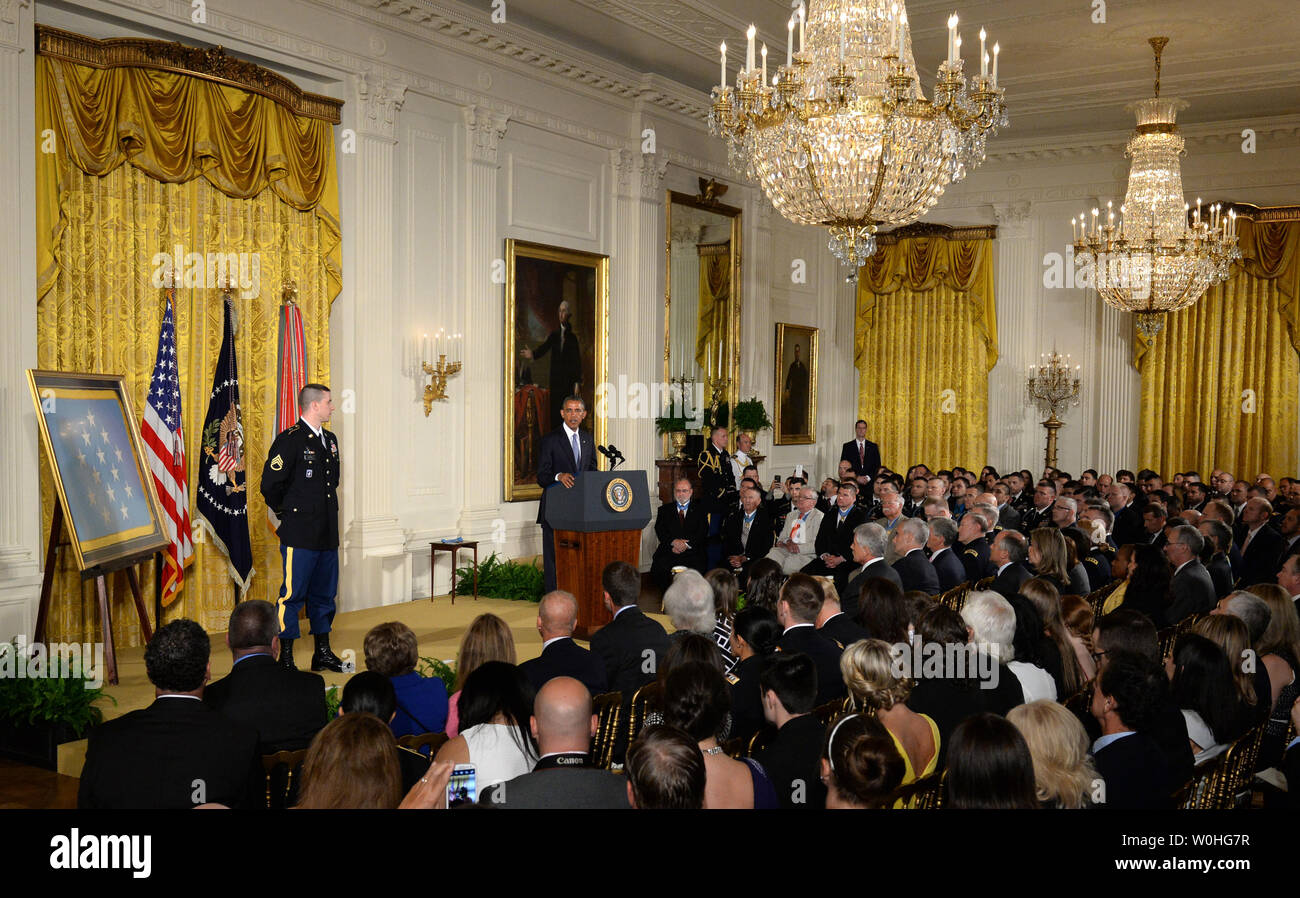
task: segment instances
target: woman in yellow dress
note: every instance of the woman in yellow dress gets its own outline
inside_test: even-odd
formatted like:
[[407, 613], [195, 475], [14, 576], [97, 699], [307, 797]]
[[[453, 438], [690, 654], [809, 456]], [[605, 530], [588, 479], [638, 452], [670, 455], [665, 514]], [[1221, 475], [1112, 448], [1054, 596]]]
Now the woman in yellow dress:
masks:
[[904, 762], [903, 786], [936, 772], [941, 736], [935, 721], [926, 715], [916, 713], [907, 707], [906, 702], [914, 683], [909, 679], [895, 675], [895, 664], [889, 644], [880, 639], [867, 639], [849, 645], [842, 654], [840, 664], [841, 672], [852, 702], [857, 709], [873, 713], [891, 735]]

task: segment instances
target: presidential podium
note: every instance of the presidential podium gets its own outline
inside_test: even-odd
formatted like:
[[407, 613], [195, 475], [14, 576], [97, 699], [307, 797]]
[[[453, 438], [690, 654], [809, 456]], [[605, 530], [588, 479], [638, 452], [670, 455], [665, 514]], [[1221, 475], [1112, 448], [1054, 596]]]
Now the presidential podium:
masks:
[[611, 562], [621, 560], [638, 567], [642, 531], [651, 518], [647, 475], [641, 470], [587, 471], [576, 477], [572, 489], [558, 485], [549, 488], [546, 499], [546, 520], [553, 529], [557, 588], [573, 593], [578, 603], [578, 622], [574, 635], [586, 640], [612, 618], [603, 603], [602, 570]]

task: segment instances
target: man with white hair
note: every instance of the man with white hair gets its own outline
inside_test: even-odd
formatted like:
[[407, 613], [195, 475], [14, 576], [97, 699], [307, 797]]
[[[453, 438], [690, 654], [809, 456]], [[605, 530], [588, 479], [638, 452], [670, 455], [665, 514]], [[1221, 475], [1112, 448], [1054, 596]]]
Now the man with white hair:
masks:
[[959, 526], [949, 518], [937, 518], [929, 522], [930, 530], [927, 546], [931, 551], [929, 561], [934, 568], [939, 582], [940, 591], [945, 592], [963, 583], [966, 579], [965, 569], [954, 551]]
[[923, 549], [930, 536], [930, 527], [921, 518], [908, 518], [899, 524], [893, 535], [894, 550], [898, 557], [892, 566], [900, 578], [904, 591], [918, 590], [932, 596], [940, 591], [938, 577], [933, 565], [925, 556]]
[[1271, 610], [1264, 600], [1252, 593], [1244, 590], [1236, 590], [1218, 602], [1210, 614], [1235, 616], [1245, 624], [1251, 645], [1256, 645], [1267, 629], [1271, 618]]
[[852, 543], [853, 559], [858, 569], [850, 578], [841, 597], [842, 608], [849, 617], [856, 617], [859, 609], [859, 593], [869, 578], [878, 577], [889, 580], [902, 589], [901, 577], [887, 562], [884, 557], [887, 538], [883, 528], [877, 523], [860, 524], [855, 530]]
[[988, 526], [984, 510], [971, 508], [962, 518], [959, 524], [957, 553], [964, 566], [967, 580], [975, 582], [993, 573], [990, 561], [990, 548], [985, 535]]
[[816, 508], [817, 491], [804, 485], [796, 494], [794, 507], [787, 516], [780, 535], [774, 547], [765, 556], [780, 564], [784, 573], [791, 574], [800, 570], [814, 558], [817, 537], [823, 518], [823, 513]]
[[1165, 626], [1172, 626], [1190, 615], [1208, 612], [1215, 606], [1216, 592], [1211, 575], [1199, 559], [1204, 545], [1204, 538], [1194, 527], [1181, 525], [1169, 529], [1171, 535], [1162, 550], [1174, 571], [1170, 589], [1171, 599], [1166, 611]]
[[543, 596], [539, 604], [536, 627], [543, 640], [542, 655], [519, 664], [519, 669], [537, 690], [554, 677], [567, 676], [580, 681], [593, 696], [605, 692], [607, 684], [605, 666], [600, 658], [577, 644], [571, 637], [576, 627], [578, 606], [576, 598], [570, 593], [562, 590], [555, 590]]
[[1007, 598], [1018, 593], [1021, 585], [1032, 576], [1024, 562], [1027, 560], [1028, 542], [1022, 533], [1015, 531], [1004, 531], [995, 538], [990, 550], [990, 561], [996, 568], [996, 576], [989, 589]]
[[992, 676], [980, 677], [979, 697], [986, 711], [1004, 716], [1012, 708], [1024, 703], [1027, 697], [1019, 679], [1008, 667], [1008, 663], [1014, 656], [1013, 646], [1016, 622], [1014, 609], [1003, 596], [989, 590], [977, 590], [970, 593], [960, 615], [967, 628], [968, 642], [974, 644], [980, 655], [990, 660], [992, 664], [975, 665], [975, 672], [967, 672], [974, 677], [978, 671], [992, 669]]

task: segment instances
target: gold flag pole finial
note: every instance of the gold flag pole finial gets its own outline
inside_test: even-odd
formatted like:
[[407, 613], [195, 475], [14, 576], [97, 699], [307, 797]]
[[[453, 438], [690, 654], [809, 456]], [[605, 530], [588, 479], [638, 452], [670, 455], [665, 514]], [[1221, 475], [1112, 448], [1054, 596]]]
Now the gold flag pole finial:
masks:
[[1160, 88], [1161, 58], [1163, 49], [1169, 43], [1169, 38], [1165, 36], [1150, 37], [1148, 43], [1153, 47], [1155, 58], [1155, 96], [1159, 98]]
[[284, 283], [282, 289], [282, 298], [285, 305], [296, 305], [296, 300], [298, 293], [296, 282], [293, 278], [288, 278]]

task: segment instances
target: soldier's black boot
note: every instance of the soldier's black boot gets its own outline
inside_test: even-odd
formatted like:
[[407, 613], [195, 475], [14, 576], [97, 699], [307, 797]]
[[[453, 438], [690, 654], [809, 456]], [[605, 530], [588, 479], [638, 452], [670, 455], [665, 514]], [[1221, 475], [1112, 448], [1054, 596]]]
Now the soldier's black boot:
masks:
[[334, 672], [343, 672], [343, 662], [330, 650], [328, 634], [312, 635], [315, 642], [315, 649], [311, 663], [311, 670], [315, 672], [326, 670]]
[[280, 639], [280, 650], [278, 662], [281, 667], [288, 670], [297, 670], [293, 657], [293, 639]]

